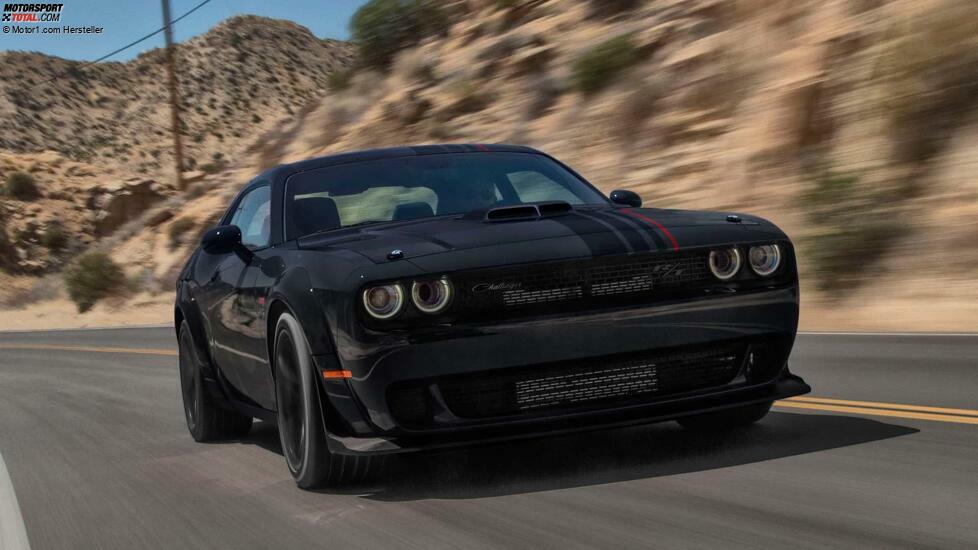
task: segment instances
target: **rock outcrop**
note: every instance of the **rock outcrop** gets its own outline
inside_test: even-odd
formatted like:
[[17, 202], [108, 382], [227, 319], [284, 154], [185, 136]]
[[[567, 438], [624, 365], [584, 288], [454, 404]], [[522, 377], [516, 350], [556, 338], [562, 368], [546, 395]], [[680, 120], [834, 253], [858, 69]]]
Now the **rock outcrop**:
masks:
[[91, 212], [94, 234], [98, 237], [103, 237], [111, 233], [123, 224], [137, 218], [166, 197], [163, 187], [152, 179], [141, 180], [136, 179], [103, 186], [98, 186], [91, 189], [85, 207]]

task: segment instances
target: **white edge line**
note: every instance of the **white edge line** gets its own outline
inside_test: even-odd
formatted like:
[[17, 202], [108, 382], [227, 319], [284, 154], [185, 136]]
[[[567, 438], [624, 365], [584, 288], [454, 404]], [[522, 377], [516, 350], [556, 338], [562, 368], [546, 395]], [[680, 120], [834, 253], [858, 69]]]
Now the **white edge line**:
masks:
[[14, 334], [33, 333], [56, 332], [75, 332], [96, 331], [113, 330], [136, 329], [157, 329], [172, 328], [172, 325], [166, 324], [160, 324], [158, 325], [124, 325], [100, 327], [61, 328], [54, 328], [27, 330], [21, 329], [5, 330], [0, 330], [0, 334]]
[[0, 455], [0, 550], [29, 550], [30, 547], [26, 530], [11, 480], [2, 457]]
[[911, 337], [915, 336], [926, 337], [978, 337], [978, 332], [971, 333], [965, 332], [949, 333], [933, 332], [861, 332], [856, 331], [852, 332], [834, 331], [798, 331], [798, 335], [815, 336], [886, 336], [903, 337], [907, 336]]

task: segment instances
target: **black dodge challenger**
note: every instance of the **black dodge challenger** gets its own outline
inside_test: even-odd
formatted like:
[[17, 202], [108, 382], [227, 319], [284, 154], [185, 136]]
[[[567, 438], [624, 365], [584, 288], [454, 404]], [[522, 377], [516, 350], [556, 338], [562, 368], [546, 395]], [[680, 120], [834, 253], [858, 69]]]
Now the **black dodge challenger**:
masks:
[[641, 198], [631, 191], [613, 191], [608, 199], [566, 165], [532, 148], [501, 145], [431, 145], [354, 152], [279, 166], [260, 175], [242, 189], [216, 227], [207, 232], [178, 278], [175, 311], [184, 410], [191, 434], [197, 441], [244, 436], [255, 418], [278, 423], [284, 459], [300, 488], [359, 480], [374, 473], [387, 454], [668, 420], [693, 428], [723, 429], [758, 421], [775, 400], [808, 392], [810, 386], [789, 371], [787, 361], [796, 333], [800, 298], [793, 246], [784, 233], [768, 221], [753, 216], [641, 207]]

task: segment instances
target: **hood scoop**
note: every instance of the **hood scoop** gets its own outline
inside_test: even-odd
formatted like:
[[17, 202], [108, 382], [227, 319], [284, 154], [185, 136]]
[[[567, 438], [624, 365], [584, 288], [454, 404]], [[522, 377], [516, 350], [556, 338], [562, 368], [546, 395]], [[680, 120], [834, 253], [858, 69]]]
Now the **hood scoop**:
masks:
[[545, 202], [501, 207], [471, 212], [462, 217], [466, 219], [473, 219], [488, 222], [500, 222], [520, 220], [536, 219], [569, 213], [573, 211], [573, 207], [565, 201], [551, 201]]

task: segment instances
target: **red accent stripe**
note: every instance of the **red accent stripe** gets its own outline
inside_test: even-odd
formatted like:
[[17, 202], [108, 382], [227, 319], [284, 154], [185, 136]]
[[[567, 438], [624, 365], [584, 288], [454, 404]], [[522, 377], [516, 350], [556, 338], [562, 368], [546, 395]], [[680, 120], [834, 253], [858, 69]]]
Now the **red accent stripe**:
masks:
[[653, 225], [661, 231], [670, 241], [675, 251], [680, 249], [678, 243], [672, 234], [661, 224], [653, 219], [630, 209], [622, 209], [621, 212], [625, 214], [645, 221]]
[[476, 147], [481, 151], [485, 152], [489, 152], [490, 150], [489, 148], [484, 145], [480, 144], [475, 144], [475, 148]]

